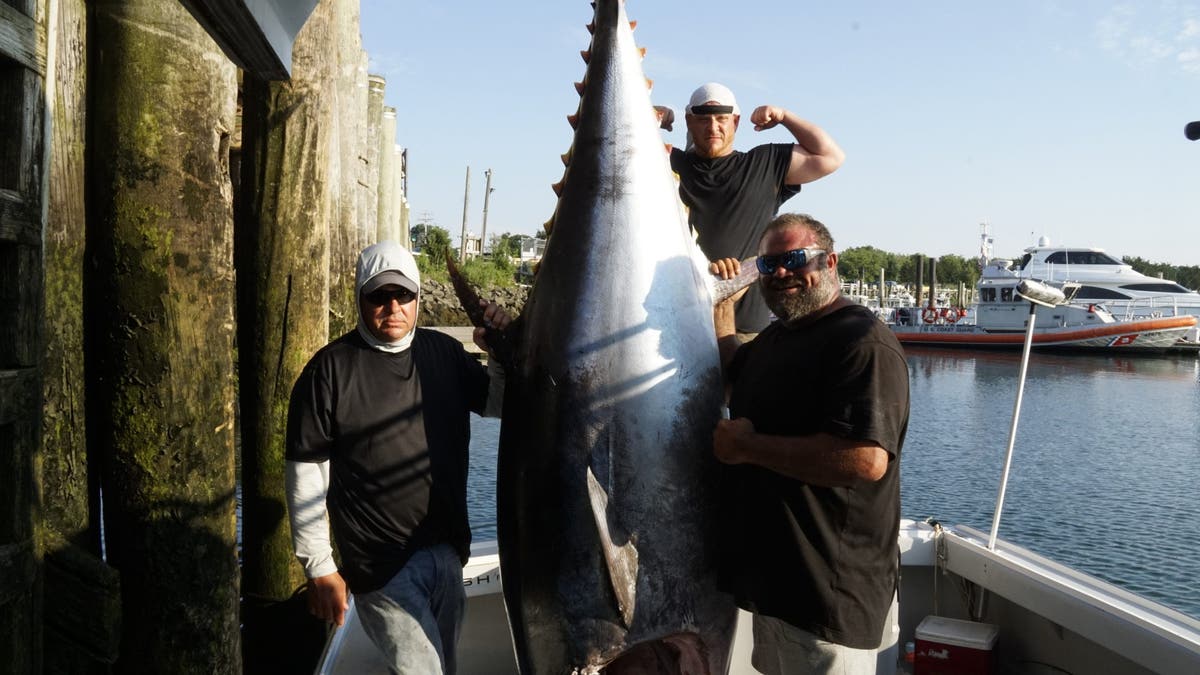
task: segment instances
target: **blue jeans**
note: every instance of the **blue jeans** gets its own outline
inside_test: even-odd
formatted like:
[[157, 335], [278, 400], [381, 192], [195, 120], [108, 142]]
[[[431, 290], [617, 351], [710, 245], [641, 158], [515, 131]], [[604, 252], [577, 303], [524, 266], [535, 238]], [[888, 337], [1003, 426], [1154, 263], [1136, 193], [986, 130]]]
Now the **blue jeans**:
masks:
[[402, 675], [454, 674], [456, 667], [455, 650], [462, 623], [466, 600], [462, 582], [462, 565], [456, 550], [447, 543], [417, 550], [405, 565], [383, 588], [354, 596], [358, 614], [365, 632], [381, 651], [393, 672]]

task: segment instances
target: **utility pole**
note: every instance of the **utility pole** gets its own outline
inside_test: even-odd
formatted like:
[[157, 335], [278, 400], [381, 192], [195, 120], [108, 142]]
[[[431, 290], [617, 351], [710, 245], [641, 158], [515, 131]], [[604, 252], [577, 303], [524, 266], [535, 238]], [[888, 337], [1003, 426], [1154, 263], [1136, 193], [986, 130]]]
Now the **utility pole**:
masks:
[[491, 186], [492, 170], [489, 168], [485, 170], [486, 181], [485, 192], [485, 198], [483, 208], [481, 231], [481, 254], [486, 241], [486, 232], [488, 208], [490, 193], [494, 190]]
[[462, 227], [460, 241], [460, 246], [459, 263], [465, 263], [466, 258], [466, 242], [469, 196], [470, 168], [468, 164], [466, 172], [466, 177], [464, 191], [464, 202]]

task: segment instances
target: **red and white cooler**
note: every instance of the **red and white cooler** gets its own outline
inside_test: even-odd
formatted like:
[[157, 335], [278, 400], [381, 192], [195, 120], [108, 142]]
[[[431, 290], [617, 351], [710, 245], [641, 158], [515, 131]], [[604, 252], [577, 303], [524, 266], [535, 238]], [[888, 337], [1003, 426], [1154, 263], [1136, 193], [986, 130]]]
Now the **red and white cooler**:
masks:
[[926, 616], [914, 631], [916, 639], [914, 673], [918, 675], [990, 675], [993, 671], [992, 649], [997, 639], [999, 630], [996, 625], [935, 616]]

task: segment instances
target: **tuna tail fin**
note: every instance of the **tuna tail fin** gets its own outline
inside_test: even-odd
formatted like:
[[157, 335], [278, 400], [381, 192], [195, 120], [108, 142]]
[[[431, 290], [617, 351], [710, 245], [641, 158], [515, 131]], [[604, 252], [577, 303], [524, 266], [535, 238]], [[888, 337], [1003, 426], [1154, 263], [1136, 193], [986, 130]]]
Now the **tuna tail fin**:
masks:
[[485, 339], [497, 361], [507, 370], [514, 364], [514, 346], [508, 331], [502, 331], [484, 323], [484, 308], [480, 306], [481, 298], [471, 285], [461, 273], [451, 254], [447, 253], [446, 260], [448, 272], [457, 296], [472, 325], [486, 328]]
[[740, 261], [740, 272], [735, 276], [727, 280], [723, 280], [711, 275], [709, 277], [712, 281], [712, 292], [713, 304], [715, 305], [729, 298], [757, 281], [760, 275], [757, 268], [755, 256]]
[[607, 513], [608, 496], [596, 478], [591, 467], [587, 467], [587, 482], [589, 498], [611, 584], [623, 622], [628, 629], [632, 624], [636, 600], [636, 588], [638, 565], [638, 553], [633, 541], [629, 540], [618, 546], [614, 541], [613, 532], [609, 525]]

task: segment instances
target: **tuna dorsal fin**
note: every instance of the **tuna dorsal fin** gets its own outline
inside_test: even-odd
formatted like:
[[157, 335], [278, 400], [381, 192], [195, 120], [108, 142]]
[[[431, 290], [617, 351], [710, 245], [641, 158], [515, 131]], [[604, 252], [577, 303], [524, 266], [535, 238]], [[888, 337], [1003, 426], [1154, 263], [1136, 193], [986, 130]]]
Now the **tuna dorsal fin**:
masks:
[[623, 622], [628, 629], [632, 624], [636, 598], [636, 586], [638, 566], [638, 553], [632, 541], [623, 536], [625, 543], [620, 545], [616, 544], [613, 535], [624, 535], [610, 527], [607, 514], [608, 496], [589, 466], [587, 470], [587, 481], [589, 498], [604, 558], [608, 569], [609, 577]]
[[712, 276], [712, 295], [714, 305], [728, 298], [757, 281], [760, 275], [757, 269], [755, 257], [750, 257], [740, 262], [740, 273], [726, 281]]

